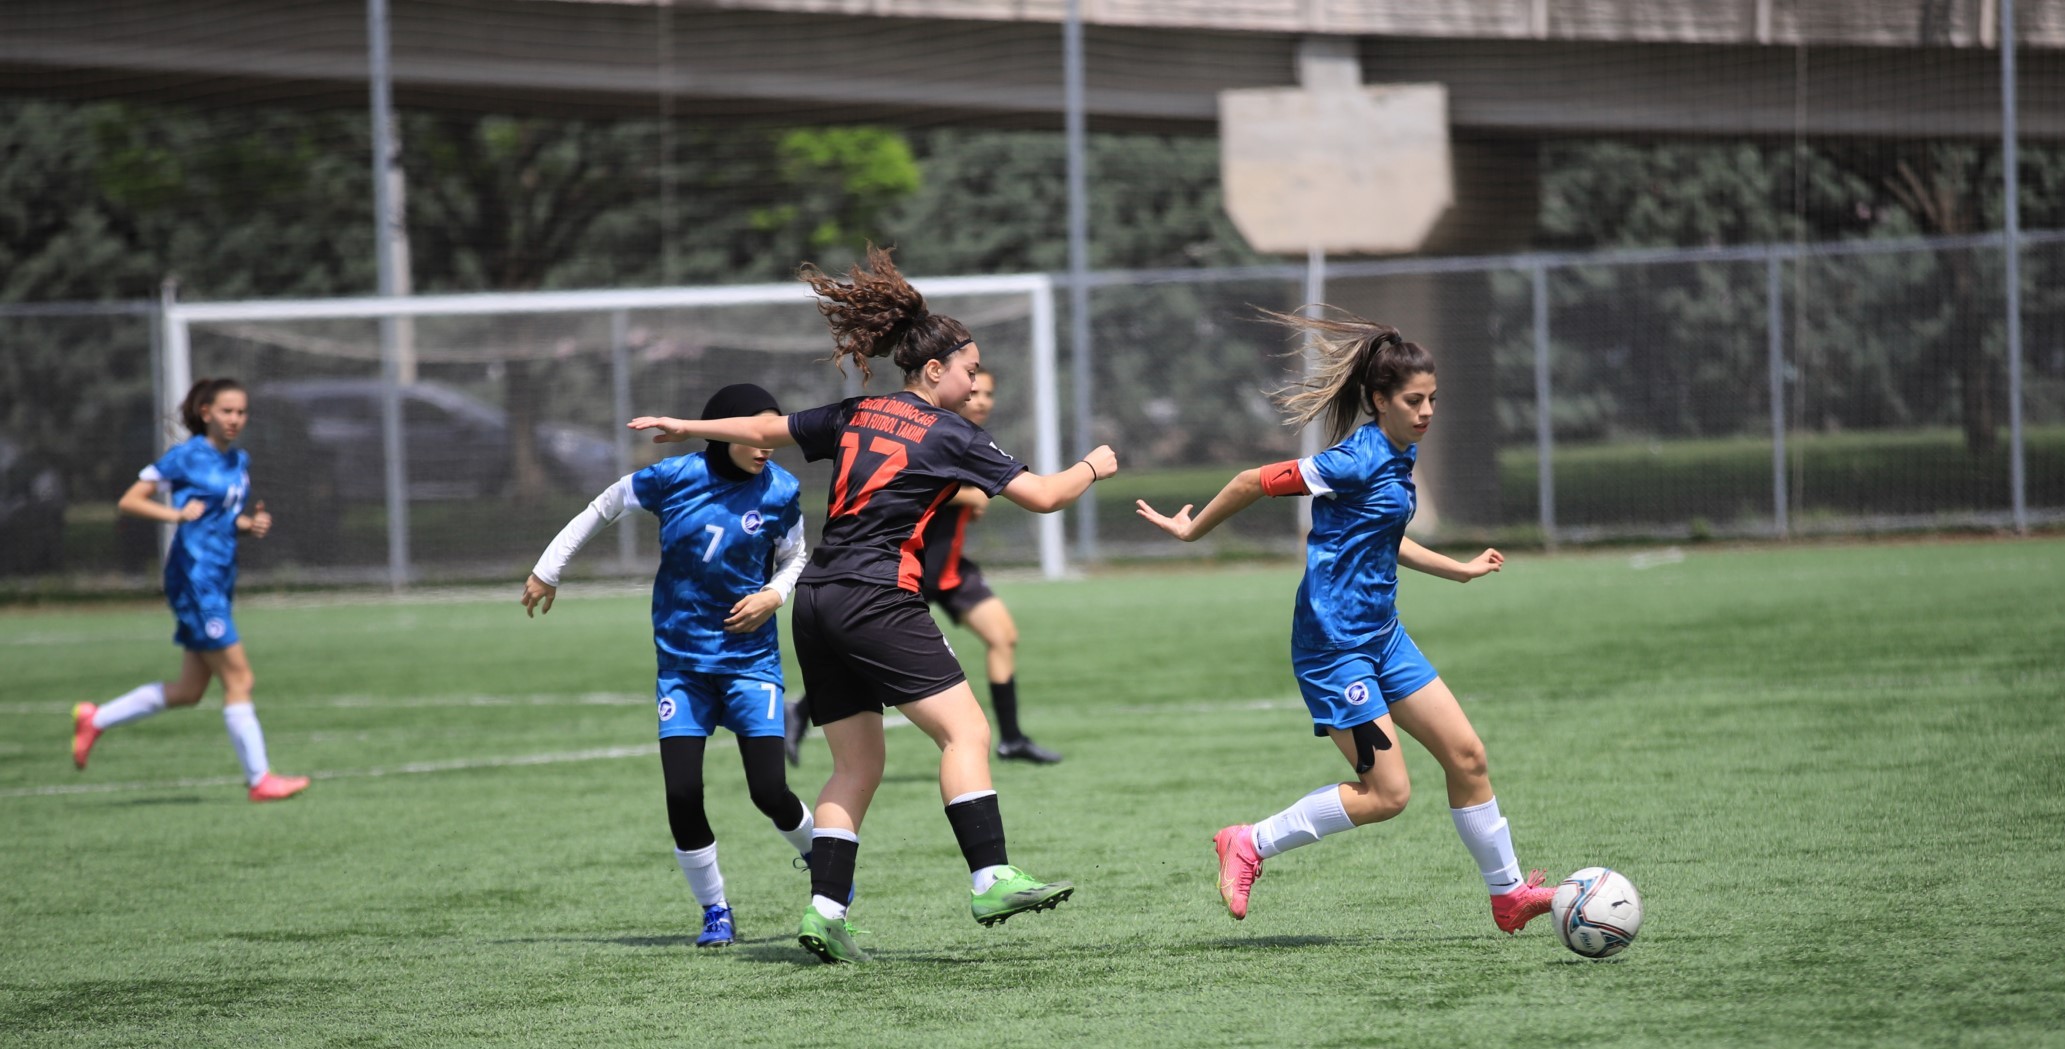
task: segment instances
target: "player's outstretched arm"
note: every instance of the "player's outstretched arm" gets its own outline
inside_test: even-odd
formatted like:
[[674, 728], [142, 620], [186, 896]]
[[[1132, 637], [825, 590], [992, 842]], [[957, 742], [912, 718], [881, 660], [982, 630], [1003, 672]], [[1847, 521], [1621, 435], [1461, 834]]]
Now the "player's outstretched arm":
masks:
[[1427, 574], [1462, 583], [1501, 570], [1504, 559], [1503, 554], [1495, 549], [1488, 549], [1468, 562], [1461, 562], [1442, 554], [1429, 550], [1410, 538], [1400, 538], [1399, 563], [1405, 567]]
[[1118, 465], [1115, 453], [1108, 445], [1101, 445], [1071, 466], [1055, 474], [1043, 475], [1020, 473], [1010, 481], [1000, 493], [1003, 497], [1024, 508], [1039, 513], [1051, 513], [1071, 506], [1098, 480], [1108, 479], [1116, 474]]
[[1164, 515], [1156, 511], [1143, 500], [1136, 500], [1136, 513], [1176, 538], [1188, 542], [1201, 538], [1226, 520], [1260, 499], [1264, 493], [1260, 469], [1249, 469], [1236, 474], [1194, 519], [1191, 515], [1192, 505], [1186, 504], [1174, 516]]
[[528, 617], [549, 612], [564, 569], [573, 556], [599, 531], [616, 520], [630, 507], [639, 506], [632, 475], [627, 475], [606, 489], [563, 528], [544, 551], [526, 582], [521, 600]]
[[756, 416], [710, 420], [688, 420], [671, 417], [638, 417], [626, 424], [628, 428], [636, 430], [660, 430], [652, 439], [654, 443], [675, 443], [695, 439], [719, 441], [759, 448], [791, 447], [797, 443], [790, 433], [787, 416]]

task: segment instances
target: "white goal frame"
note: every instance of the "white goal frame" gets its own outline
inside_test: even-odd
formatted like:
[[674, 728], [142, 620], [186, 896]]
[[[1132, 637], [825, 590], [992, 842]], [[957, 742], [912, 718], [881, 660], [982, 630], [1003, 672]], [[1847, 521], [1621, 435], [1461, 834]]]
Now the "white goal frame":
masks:
[[[158, 398], [161, 409], [171, 417], [192, 381], [190, 326], [205, 323], [357, 319], [392, 321], [420, 317], [543, 314], [771, 304], [813, 305], [816, 296], [800, 281], [775, 284], [521, 293], [494, 293], [188, 303], [167, 300], [162, 304], [163, 356], [159, 371]], [[1035, 438], [1031, 468], [1048, 475], [1060, 471], [1054, 279], [1046, 274], [1009, 275], [915, 279], [912, 284], [928, 296], [985, 295], [1025, 295], [1030, 301], [1033, 403]], [[386, 443], [390, 583], [398, 589], [407, 586], [411, 576], [399, 409], [400, 372], [392, 338], [383, 337], [383, 427]], [[1046, 514], [1035, 517], [1040, 566], [1046, 578], [1061, 578], [1067, 571], [1062, 515]], [[628, 392], [620, 388], [620, 410]]]

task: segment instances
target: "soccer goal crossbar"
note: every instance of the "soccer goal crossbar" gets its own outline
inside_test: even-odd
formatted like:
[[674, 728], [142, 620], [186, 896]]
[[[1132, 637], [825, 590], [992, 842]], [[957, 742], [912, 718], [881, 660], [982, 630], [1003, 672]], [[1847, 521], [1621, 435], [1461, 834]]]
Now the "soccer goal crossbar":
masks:
[[[161, 306], [163, 342], [157, 381], [160, 410], [172, 417], [193, 380], [191, 332], [194, 325], [295, 321], [368, 320], [382, 322], [382, 369], [381, 426], [385, 448], [390, 582], [399, 588], [411, 579], [400, 389], [402, 380], [394, 322], [418, 318], [566, 314], [627, 314], [633, 311], [763, 305], [814, 306], [816, 296], [801, 282], [777, 284], [519, 293], [494, 293], [199, 303], [181, 303], [168, 296]], [[1034, 443], [1031, 467], [1040, 474], [1061, 469], [1059, 402], [1056, 368], [1055, 279], [1045, 274], [916, 279], [912, 283], [928, 297], [1023, 296], [1028, 303]], [[1051, 513], [1036, 519], [1037, 546], [1042, 573], [1051, 579], [1067, 572], [1063, 521]], [[619, 410], [629, 408], [628, 380], [619, 373]], [[628, 471], [629, 440], [617, 442]]]

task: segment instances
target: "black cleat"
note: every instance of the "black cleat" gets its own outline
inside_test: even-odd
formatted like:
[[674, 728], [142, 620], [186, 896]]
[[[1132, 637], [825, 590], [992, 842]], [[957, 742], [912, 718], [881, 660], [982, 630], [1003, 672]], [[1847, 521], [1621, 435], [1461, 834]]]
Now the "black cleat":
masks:
[[994, 750], [998, 759], [1023, 761], [1040, 764], [1055, 764], [1061, 762], [1062, 756], [1057, 752], [1040, 746], [1027, 737], [1022, 736], [1015, 739], [1006, 740], [998, 744]]
[[801, 744], [809, 729], [809, 712], [808, 699], [807, 694], [786, 705], [784, 715], [784, 754], [788, 764], [793, 767], [800, 766]]

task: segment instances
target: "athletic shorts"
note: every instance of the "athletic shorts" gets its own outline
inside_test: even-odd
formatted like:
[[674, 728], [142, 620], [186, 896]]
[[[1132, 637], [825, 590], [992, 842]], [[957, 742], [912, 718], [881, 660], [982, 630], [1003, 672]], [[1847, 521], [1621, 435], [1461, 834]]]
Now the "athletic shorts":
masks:
[[1351, 649], [1314, 649], [1293, 644], [1292, 661], [1302, 695], [1314, 722], [1314, 735], [1325, 736], [1329, 728], [1348, 729], [1384, 716], [1391, 706], [1434, 681], [1439, 675], [1400, 625], [1363, 646]]
[[814, 724], [821, 726], [863, 712], [881, 713], [888, 707], [935, 695], [967, 680], [964, 671], [920, 594], [880, 584], [836, 580], [798, 585], [791, 617], [792, 634]]
[[967, 614], [974, 608], [995, 595], [987, 586], [980, 569], [975, 563], [964, 558], [959, 565], [960, 585], [952, 590], [926, 589], [923, 595], [926, 600], [939, 605], [956, 625], [962, 624]]
[[177, 622], [173, 641], [185, 650], [196, 652], [216, 651], [237, 644], [240, 639], [232, 617], [230, 595], [218, 592], [182, 587], [168, 591], [167, 600]]
[[729, 673], [714, 674], [688, 670], [661, 670], [657, 675], [656, 692], [660, 738], [712, 736], [719, 725], [740, 737], [783, 736], [783, 683], [778, 670], [765, 675]]

